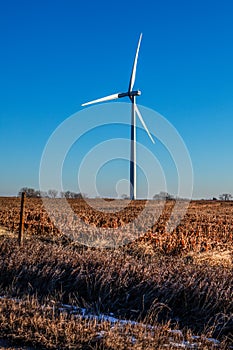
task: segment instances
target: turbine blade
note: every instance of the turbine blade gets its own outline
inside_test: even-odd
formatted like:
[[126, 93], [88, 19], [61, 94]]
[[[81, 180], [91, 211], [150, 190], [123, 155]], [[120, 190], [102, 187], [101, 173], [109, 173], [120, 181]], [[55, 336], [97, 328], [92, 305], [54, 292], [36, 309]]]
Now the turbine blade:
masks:
[[119, 98], [119, 93], [115, 93], [117, 94], [114, 94], [104, 97], [88, 102], [85, 103], [80, 106], [86, 106], [91, 104], [103, 102], [116, 99]]
[[137, 48], [135, 56], [134, 63], [132, 69], [130, 81], [129, 85], [128, 92], [131, 92], [133, 88], [135, 82], [136, 72], [137, 63], [139, 50], [141, 42], [142, 37], [142, 33], [141, 32], [139, 39]]
[[143, 126], [152, 142], [155, 143], [155, 142], [146, 125], [138, 108], [136, 104], [133, 106], [135, 106], [135, 110]]

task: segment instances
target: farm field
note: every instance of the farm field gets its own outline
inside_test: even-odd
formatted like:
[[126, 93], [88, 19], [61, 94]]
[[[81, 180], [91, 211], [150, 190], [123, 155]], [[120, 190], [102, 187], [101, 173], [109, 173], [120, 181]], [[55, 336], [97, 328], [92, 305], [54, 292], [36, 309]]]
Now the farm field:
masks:
[[[86, 202], [82, 199], [68, 200], [73, 215], [64, 207], [61, 213], [58, 209], [61, 205], [61, 199], [47, 199], [53, 212], [48, 215], [41, 199], [26, 199], [25, 212], [25, 236], [23, 245], [19, 248], [17, 240], [19, 225], [20, 198], [1, 198], [0, 199], [0, 297], [0, 338], [19, 345], [43, 349], [165, 349], [191, 348], [202, 349], [230, 349], [233, 345], [233, 249], [232, 245], [233, 231], [233, 202], [213, 201], [192, 201], [189, 205], [187, 212], [173, 231], [168, 232], [167, 225], [176, 201], [167, 201], [161, 210], [161, 201], [149, 201], [147, 213], [159, 213], [152, 225], [148, 229], [146, 215], [141, 215], [139, 235], [135, 236], [131, 224], [143, 211], [146, 205], [146, 201], [136, 201], [128, 204], [122, 209], [123, 201], [101, 201], [97, 199]], [[110, 243], [106, 234], [115, 230], [115, 237], [111, 236], [111, 247], [104, 249], [101, 244]], [[101, 207], [103, 202], [107, 205], [104, 211], [92, 209]], [[114, 208], [114, 212], [107, 211], [108, 207]], [[81, 244], [83, 239], [88, 245]]]

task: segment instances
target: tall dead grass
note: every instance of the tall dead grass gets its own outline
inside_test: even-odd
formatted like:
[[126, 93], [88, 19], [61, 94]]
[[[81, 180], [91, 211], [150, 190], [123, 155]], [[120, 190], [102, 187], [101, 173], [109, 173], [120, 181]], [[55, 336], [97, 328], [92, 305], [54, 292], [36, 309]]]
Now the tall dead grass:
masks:
[[[230, 327], [233, 310], [232, 293], [232, 269], [219, 265], [197, 263], [184, 257], [156, 255], [152, 256], [138, 254], [136, 250], [123, 248], [116, 250], [105, 250], [89, 249], [54, 242], [42, 241], [36, 238], [25, 241], [24, 246], [19, 248], [15, 238], [1, 237], [0, 242], [0, 282], [2, 293], [15, 297], [25, 298], [27, 296], [36, 297], [39, 303], [43, 304], [45, 299], [54, 299], [56, 304], [63, 303], [75, 304], [80, 307], [84, 307], [93, 314], [112, 313], [119, 318], [135, 320], [152, 325], [165, 324], [169, 323], [173, 327], [189, 328], [197, 334], [208, 333], [222, 340], [232, 341], [232, 331]], [[16, 327], [11, 332], [16, 332]], [[13, 323], [17, 324], [15, 318]], [[34, 315], [33, 311], [30, 315]]]
[[[0, 319], [1, 329], [0, 334], [14, 343], [20, 344], [21, 343], [41, 349], [104, 349], [108, 350], [121, 349], [135, 349], [139, 350], [150, 349], [177, 349], [181, 347], [201, 349], [211, 349], [216, 348], [215, 343], [211, 339], [203, 336], [199, 337], [193, 337], [190, 331], [171, 330], [169, 323], [162, 325], [157, 324], [155, 328], [141, 324], [134, 324], [130, 323], [123, 325], [119, 322], [112, 324], [106, 320], [99, 321], [95, 319], [85, 319], [80, 316], [57, 312], [54, 307], [39, 304], [35, 298], [29, 298], [24, 301], [18, 301], [3, 299], [0, 300]], [[226, 349], [226, 343], [218, 344], [218, 349]]]
[[[42, 348], [53, 349], [149, 349], [177, 348], [196, 342], [195, 347], [201, 349], [213, 349], [214, 345], [206, 339], [212, 336], [220, 341], [219, 348], [229, 348], [233, 341], [233, 300], [232, 257], [233, 207], [230, 203], [216, 202], [192, 202], [186, 215], [178, 227], [171, 233], [166, 232], [165, 226], [167, 217], [174, 203], [168, 202], [158, 222], [141, 238], [117, 249], [95, 249], [82, 246], [61, 235], [46, 215], [40, 200], [27, 200], [26, 215], [26, 237], [23, 246], [19, 248], [16, 236], [9, 234], [7, 229], [17, 233], [20, 199], [0, 199], [0, 222], [6, 229], [0, 237], [0, 294], [17, 300], [0, 299], [0, 336]], [[79, 214], [92, 225], [124, 225], [128, 220], [142, 209], [143, 205], [140, 201], [135, 204], [135, 212], [132, 206], [113, 218], [107, 214], [103, 217], [89, 209], [82, 201], [73, 201], [72, 205]], [[113, 327], [105, 321], [89, 320], [70, 314], [57, 312], [59, 305], [66, 303], [84, 308], [91, 314], [113, 313], [115, 317], [137, 321], [140, 325], [130, 324], [124, 327], [119, 323]], [[171, 338], [171, 329], [182, 329], [182, 339]], [[143, 323], [155, 327], [153, 331], [141, 325]], [[201, 338], [191, 338], [191, 331]]]

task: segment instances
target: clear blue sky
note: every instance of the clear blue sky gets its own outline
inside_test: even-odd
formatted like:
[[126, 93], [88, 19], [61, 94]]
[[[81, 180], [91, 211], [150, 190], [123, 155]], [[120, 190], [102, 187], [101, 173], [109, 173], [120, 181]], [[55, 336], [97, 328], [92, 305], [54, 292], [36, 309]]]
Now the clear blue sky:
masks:
[[[233, 140], [233, 4], [230, 0], [162, 1], [101, 1], [57, 0], [23, 1], [10, 0], [0, 2], [0, 43], [1, 47], [0, 72], [0, 102], [1, 158], [0, 195], [15, 195], [22, 186], [38, 188], [40, 159], [46, 143], [52, 133], [66, 118], [82, 109], [81, 104], [89, 100], [127, 89], [132, 64], [139, 35], [142, 31], [143, 37], [139, 56], [137, 76], [135, 87], [143, 91], [138, 103], [155, 110], [168, 119], [181, 135], [190, 153], [193, 165], [194, 177], [194, 198], [210, 198], [224, 192], [233, 193], [233, 164], [232, 160]], [[66, 188], [75, 189], [75, 180], [68, 177], [64, 180]], [[114, 167], [106, 166], [102, 170], [103, 176], [110, 177]], [[67, 159], [67, 173], [73, 171]], [[156, 153], [156, 146], [152, 149]]]

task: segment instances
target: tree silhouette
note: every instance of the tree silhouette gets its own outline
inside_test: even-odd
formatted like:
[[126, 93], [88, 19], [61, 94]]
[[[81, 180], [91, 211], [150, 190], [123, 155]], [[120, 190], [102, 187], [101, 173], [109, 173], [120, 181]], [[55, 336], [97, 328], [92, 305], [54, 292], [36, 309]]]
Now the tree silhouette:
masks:
[[227, 193], [222, 193], [224, 194], [219, 195], [219, 199], [224, 201], [228, 201], [232, 199], [233, 198], [231, 194]]

